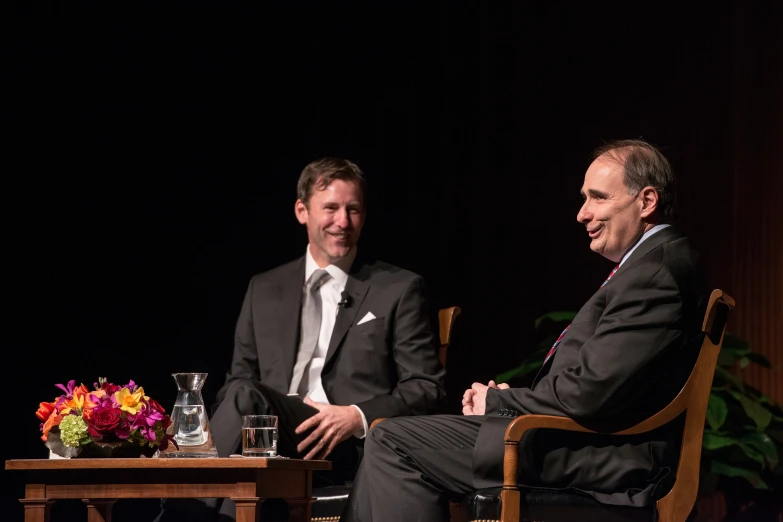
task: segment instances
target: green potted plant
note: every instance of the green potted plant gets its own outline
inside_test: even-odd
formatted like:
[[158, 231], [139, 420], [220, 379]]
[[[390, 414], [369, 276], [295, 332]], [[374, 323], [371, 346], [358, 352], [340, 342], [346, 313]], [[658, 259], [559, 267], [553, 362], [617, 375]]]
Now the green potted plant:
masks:
[[727, 512], [731, 520], [744, 520], [758, 522], [769, 520], [777, 521], [782, 508], [781, 493], [783, 489], [783, 467], [779, 466], [779, 458], [783, 451], [783, 410], [780, 405], [743, 380], [743, 371], [752, 363], [767, 368], [772, 367], [768, 359], [752, 350], [747, 342], [728, 332], [724, 336], [710, 395], [702, 444], [700, 491], [707, 496], [721, 490], [726, 498]]
[[[702, 446], [700, 493], [705, 497], [721, 491], [725, 497], [728, 520], [761, 522], [765, 520], [777, 521], [783, 502], [783, 467], [778, 464], [783, 450], [783, 408], [743, 380], [743, 371], [753, 363], [766, 368], [772, 367], [768, 359], [752, 350], [747, 342], [726, 331], [717, 365], [707, 411]], [[577, 313], [570, 311], [557, 311], [548, 313], [536, 319], [534, 326], [538, 341], [534, 350], [516, 367], [498, 374], [494, 380], [499, 383], [505, 382], [515, 386], [529, 385], [556, 337]]]

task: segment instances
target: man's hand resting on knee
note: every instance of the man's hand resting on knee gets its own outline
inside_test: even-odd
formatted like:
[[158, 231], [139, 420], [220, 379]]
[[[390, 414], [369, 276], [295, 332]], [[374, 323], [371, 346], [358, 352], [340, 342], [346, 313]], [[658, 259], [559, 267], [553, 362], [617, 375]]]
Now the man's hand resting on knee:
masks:
[[296, 428], [295, 432], [300, 435], [312, 431], [305, 439], [298, 444], [297, 451], [301, 454], [310, 448], [309, 452], [304, 456], [304, 460], [317, 459], [323, 459], [330, 454], [339, 443], [347, 439], [359, 430], [363, 430], [363, 421], [357, 408], [350, 406], [339, 406], [315, 402], [307, 396], [303, 402], [319, 410], [317, 414], [304, 421]]

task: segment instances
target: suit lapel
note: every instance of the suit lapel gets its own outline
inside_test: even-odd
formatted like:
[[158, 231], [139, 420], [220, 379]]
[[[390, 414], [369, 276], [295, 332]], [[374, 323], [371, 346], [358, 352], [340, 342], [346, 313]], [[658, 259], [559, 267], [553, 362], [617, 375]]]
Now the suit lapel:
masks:
[[337, 350], [350, 327], [353, 323], [370, 287], [368, 283], [362, 280], [369, 275], [366, 264], [354, 275], [349, 275], [345, 289], [349, 294], [351, 298], [351, 305], [348, 307], [339, 307], [337, 316], [324, 363], [325, 368]]
[[302, 294], [302, 290], [304, 283], [304, 276], [305, 262], [303, 257], [300, 262], [295, 264], [291, 273], [281, 284], [281, 300], [280, 305], [281, 309], [280, 332], [281, 368], [284, 373], [283, 378], [286, 390], [290, 386], [293, 370], [298, 351]]

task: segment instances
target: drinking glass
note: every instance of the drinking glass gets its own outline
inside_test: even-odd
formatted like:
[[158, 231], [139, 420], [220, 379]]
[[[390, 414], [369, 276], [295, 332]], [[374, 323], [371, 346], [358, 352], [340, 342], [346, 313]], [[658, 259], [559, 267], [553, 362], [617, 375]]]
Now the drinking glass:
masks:
[[246, 415], [242, 417], [242, 455], [245, 457], [277, 457], [278, 430], [278, 417], [273, 415]]

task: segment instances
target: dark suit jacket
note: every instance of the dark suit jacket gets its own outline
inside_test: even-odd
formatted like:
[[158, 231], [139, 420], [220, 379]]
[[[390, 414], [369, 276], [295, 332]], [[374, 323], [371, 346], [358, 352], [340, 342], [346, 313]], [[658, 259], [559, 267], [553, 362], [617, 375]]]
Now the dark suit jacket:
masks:
[[[530, 413], [569, 417], [591, 429], [611, 431], [630, 427], [665, 407], [680, 391], [695, 363], [701, 343], [701, 325], [708, 295], [704, 274], [696, 253], [682, 234], [672, 226], [656, 233], [640, 244], [608, 283], [597, 291], [579, 311], [554, 354], [541, 370], [533, 387], [487, 392], [487, 417], [481, 428], [474, 456], [474, 480], [478, 488], [502, 484], [502, 439], [510, 418], [491, 414], [511, 409], [516, 415]], [[521, 447], [521, 483], [556, 488], [574, 488], [584, 491], [605, 503], [625, 505], [647, 505], [666, 490], [672, 483], [682, 426], [680, 418], [653, 433], [640, 435], [633, 439], [548, 430], [537, 430], [524, 437]]]
[[[444, 381], [445, 371], [437, 358], [438, 345], [423, 278], [411, 272], [382, 262], [363, 259], [360, 253], [354, 263], [345, 288], [351, 297], [351, 305], [339, 309], [322, 373], [322, 385], [331, 404], [340, 405], [355, 404], [363, 411], [369, 426], [376, 418], [435, 413], [441, 409], [445, 401]], [[304, 257], [255, 276], [250, 281], [236, 327], [234, 354], [227, 380], [216, 396], [219, 404], [232, 380], [243, 378], [260, 381], [282, 393], [288, 392], [299, 344], [300, 318], [305, 261]], [[372, 320], [356, 325], [369, 311], [376, 317]]]

